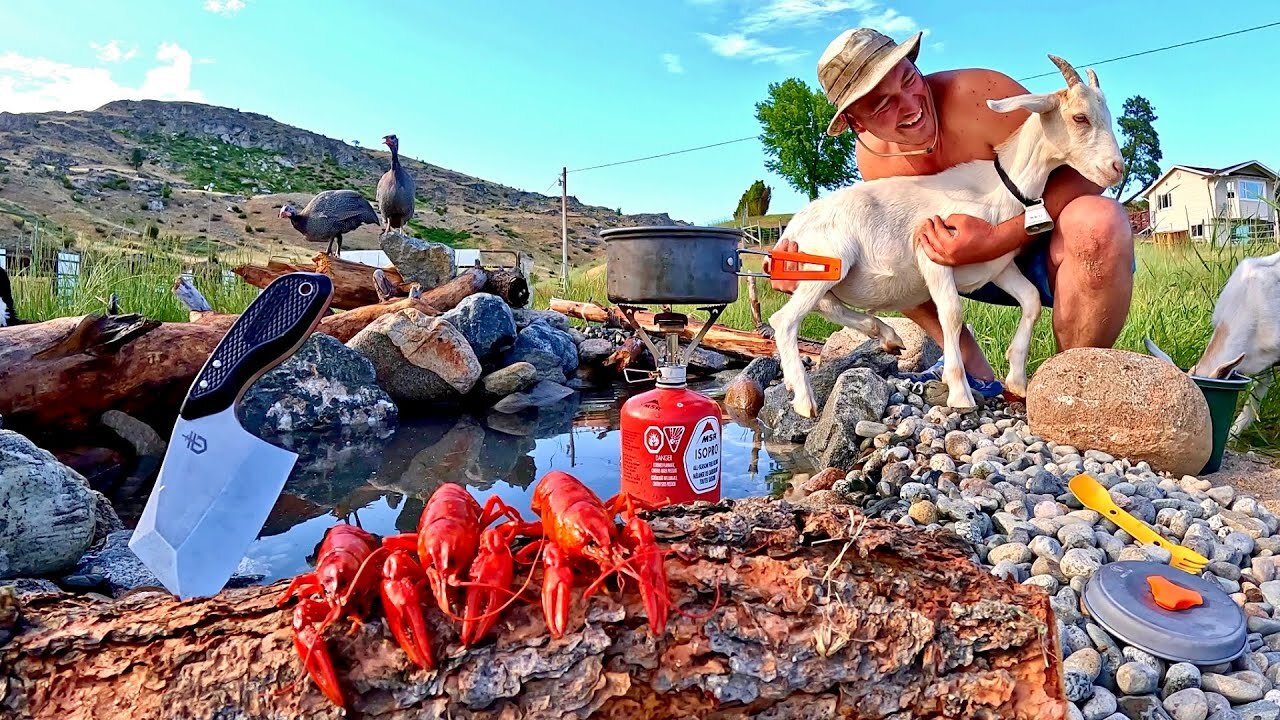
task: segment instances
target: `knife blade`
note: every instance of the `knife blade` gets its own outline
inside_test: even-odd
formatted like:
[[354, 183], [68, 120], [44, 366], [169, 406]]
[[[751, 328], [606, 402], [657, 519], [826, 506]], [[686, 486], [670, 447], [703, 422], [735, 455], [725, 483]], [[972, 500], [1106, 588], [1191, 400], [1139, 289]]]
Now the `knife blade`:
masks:
[[196, 376], [180, 410], [157, 480], [128, 545], [169, 591], [183, 599], [217, 594], [235, 572], [246, 550], [260, 532], [297, 460], [296, 454], [273, 445], [246, 431], [236, 417], [236, 408], [243, 394], [260, 376], [293, 355], [313, 331], [329, 307], [333, 293], [332, 280], [324, 274], [299, 272], [282, 275], [267, 286], [230, 328]]

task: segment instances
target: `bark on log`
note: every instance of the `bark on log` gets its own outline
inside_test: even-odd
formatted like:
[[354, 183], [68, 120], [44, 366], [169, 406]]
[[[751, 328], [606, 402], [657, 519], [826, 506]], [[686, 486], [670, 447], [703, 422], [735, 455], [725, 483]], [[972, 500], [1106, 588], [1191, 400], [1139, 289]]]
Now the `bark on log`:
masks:
[[[757, 334], [738, 330], [717, 324], [713, 325], [701, 342], [703, 346], [737, 358], [746, 359], [776, 356], [775, 341]], [[622, 328], [630, 326], [625, 317], [616, 307], [607, 309], [595, 304], [552, 298], [549, 308], [567, 316], [600, 323], [621, 323]], [[799, 345], [801, 356], [812, 359], [815, 364], [820, 360], [822, 343], [801, 338]], [[635, 318], [647, 332], [657, 332], [653, 313], [646, 311], [636, 311]], [[703, 324], [691, 319], [686, 329], [680, 336], [684, 339], [690, 339], [699, 332]]]
[[410, 308], [416, 309], [427, 315], [434, 316], [441, 314], [440, 310], [426, 302], [421, 298], [400, 298], [386, 302], [354, 309], [323, 318], [316, 331], [331, 335], [345, 344], [361, 330], [381, 316]]
[[[1041, 589], [1000, 580], [970, 562], [963, 540], [862, 518], [849, 506], [830, 504], [831, 491], [820, 491], [798, 504], [759, 498], [724, 504], [672, 508], [650, 515], [660, 542], [674, 550], [667, 563], [672, 595], [680, 609], [701, 619], [672, 613], [665, 635], [649, 637], [642, 606], [631, 583], [623, 594], [597, 594], [585, 605], [576, 589], [566, 637], [550, 641], [539, 608], [517, 603], [499, 624], [495, 636], [466, 652], [456, 645], [456, 628], [433, 609], [427, 611], [438, 665], [432, 673], [410, 666], [379, 618], [349, 633], [345, 621], [329, 633], [329, 645], [354, 718], [881, 718], [891, 720], [922, 718], [1061, 720], [1066, 717], [1059, 645], [1048, 597]], [[342, 717], [310, 680], [285, 688], [301, 672], [290, 629], [291, 607], [274, 608], [283, 584], [224, 592], [211, 599], [180, 602], [158, 592], [107, 603], [47, 594], [20, 601], [20, 621], [0, 603], [0, 627], [8, 616], [14, 637], [0, 648], [0, 707], [8, 717], [72, 720], [107, 717], [327, 718]], [[722, 591], [720, 605], [710, 610], [716, 586]]]
[[518, 273], [512, 270], [488, 270], [488, 280], [483, 291], [501, 297], [511, 308], [520, 308], [526, 306], [530, 298], [530, 291], [526, 279]]
[[[331, 306], [337, 309], [352, 309], [381, 302], [373, 285], [373, 272], [375, 267], [326, 255], [322, 253], [315, 256], [311, 267], [272, 260], [267, 266], [248, 264], [234, 268], [234, 272], [250, 284], [263, 289], [278, 276], [293, 272], [321, 272], [330, 276], [334, 286], [334, 296]], [[409, 285], [392, 266], [382, 269], [388, 279], [404, 293], [408, 292]]]

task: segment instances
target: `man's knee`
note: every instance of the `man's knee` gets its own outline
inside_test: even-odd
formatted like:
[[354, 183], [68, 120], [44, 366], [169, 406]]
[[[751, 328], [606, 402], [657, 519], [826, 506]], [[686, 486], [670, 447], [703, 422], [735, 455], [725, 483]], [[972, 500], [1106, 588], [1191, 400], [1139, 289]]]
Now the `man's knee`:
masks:
[[1092, 265], [1099, 265], [1118, 270], [1130, 270], [1134, 254], [1134, 246], [1131, 227], [1127, 213], [1122, 205], [1114, 199], [1095, 195], [1086, 195], [1074, 199], [1063, 208], [1056, 223], [1060, 229], [1064, 254]]

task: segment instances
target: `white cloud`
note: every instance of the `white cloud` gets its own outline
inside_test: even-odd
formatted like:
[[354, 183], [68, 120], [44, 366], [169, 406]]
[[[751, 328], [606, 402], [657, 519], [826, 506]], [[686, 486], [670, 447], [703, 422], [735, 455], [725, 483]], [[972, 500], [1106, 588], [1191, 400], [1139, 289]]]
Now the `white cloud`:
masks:
[[935, 42], [929, 44], [929, 50], [936, 52], [943, 52], [946, 45], [942, 42]]
[[136, 56], [137, 52], [136, 46], [131, 47], [127, 50], [123, 49], [118, 41], [113, 39], [105, 44], [91, 42], [90, 47], [96, 51], [98, 59], [103, 62], [110, 63], [114, 63], [127, 61]]
[[667, 71], [674, 74], [684, 74], [684, 69], [679, 55], [671, 53], [665, 53], [661, 55], [661, 60]]
[[884, 8], [876, 14], [863, 15], [860, 21], [860, 26], [873, 28], [887, 35], [896, 36], [915, 33], [920, 28], [912, 17], [903, 15], [892, 8]]
[[246, 7], [246, 0], [206, 0], [203, 8], [207, 11], [227, 16], [235, 15]]
[[23, 56], [11, 51], [0, 55], [0, 106], [10, 112], [23, 112], [91, 110], [113, 100], [124, 99], [142, 99], [204, 101], [203, 93], [191, 86], [192, 55], [175, 43], [162, 43], [155, 54], [157, 64], [145, 73], [142, 83], [136, 87], [121, 85], [114, 80], [109, 69], [102, 67], [81, 67], [41, 58]]
[[744, 33], [751, 34], [787, 27], [801, 27], [814, 26], [835, 15], [849, 11], [868, 12], [876, 7], [874, 0], [770, 0], [743, 19], [741, 28]]
[[722, 35], [699, 33], [700, 37], [707, 42], [713, 52], [724, 57], [750, 60], [755, 63], [765, 62], [786, 63], [804, 56], [808, 53], [788, 47], [777, 47], [739, 33], [733, 33]]

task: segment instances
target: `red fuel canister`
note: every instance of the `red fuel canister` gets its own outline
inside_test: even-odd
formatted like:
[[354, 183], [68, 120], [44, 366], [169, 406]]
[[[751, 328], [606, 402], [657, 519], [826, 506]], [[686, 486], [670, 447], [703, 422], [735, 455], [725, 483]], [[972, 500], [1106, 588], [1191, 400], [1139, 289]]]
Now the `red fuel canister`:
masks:
[[621, 409], [621, 489], [636, 498], [655, 504], [679, 504], [702, 500], [713, 502], [720, 500], [722, 434], [720, 406], [713, 400], [686, 387], [684, 366], [665, 366], [660, 368], [657, 388], [628, 399]]

